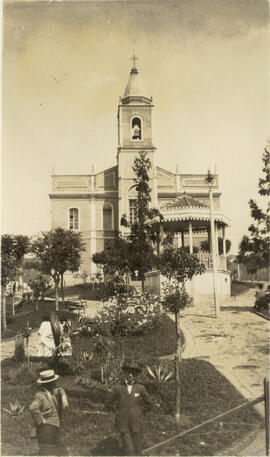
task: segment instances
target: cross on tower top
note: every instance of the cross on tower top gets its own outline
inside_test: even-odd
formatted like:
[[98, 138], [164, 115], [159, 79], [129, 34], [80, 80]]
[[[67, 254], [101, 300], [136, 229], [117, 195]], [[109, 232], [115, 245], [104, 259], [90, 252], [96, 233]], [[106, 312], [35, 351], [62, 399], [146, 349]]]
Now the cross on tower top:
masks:
[[136, 60], [138, 60], [138, 59], [134, 53], [132, 57], [131, 58], [131, 59], [133, 62], [133, 66], [136, 67]]

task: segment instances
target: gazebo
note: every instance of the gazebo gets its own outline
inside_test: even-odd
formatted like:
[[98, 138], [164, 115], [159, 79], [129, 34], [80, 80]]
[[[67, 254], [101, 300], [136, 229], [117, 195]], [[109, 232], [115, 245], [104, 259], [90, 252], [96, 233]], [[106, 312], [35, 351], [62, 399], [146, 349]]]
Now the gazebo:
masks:
[[[175, 199], [160, 206], [160, 210], [164, 219], [158, 222], [157, 219], [152, 223], [159, 223], [161, 227], [161, 232], [174, 232], [174, 242], [177, 247], [187, 246], [190, 253], [194, 253], [206, 265], [206, 271], [203, 275], [194, 277], [187, 285], [187, 289], [195, 303], [208, 296], [210, 301], [212, 301], [213, 287], [213, 269], [212, 254], [202, 251], [200, 247], [200, 241], [208, 240], [208, 246], [211, 247], [211, 225], [210, 208], [204, 203], [190, 195], [184, 193]], [[216, 246], [217, 284], [217, 291], [221, 303], [230, 293], [231, 284], [230, 277], [230, 273], [227, 269], [226, 248], [226, 229], [229, 225], [229, 220], [218, 208], [214, 208], [213, 212], [214, 224], [214, 238]], [[162, 293], [161, 278], [159, 272], [150, 272], [146, 274], [146, 287], [156, 293]], [[219, 254], [219, 245], [218, 240], [219, 236], [223, 241], [223, 254]], [[197, 246], [195, 246], [194, 240], [197, 236]]]

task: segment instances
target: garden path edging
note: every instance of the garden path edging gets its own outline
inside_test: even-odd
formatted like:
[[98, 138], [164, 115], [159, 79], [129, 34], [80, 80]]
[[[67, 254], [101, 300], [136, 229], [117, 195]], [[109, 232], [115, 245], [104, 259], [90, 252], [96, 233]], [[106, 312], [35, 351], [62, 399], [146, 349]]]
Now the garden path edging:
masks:
[[[184, 346], [181, 352], [181, 358], [186, 359], [184, 358], [189, 358], [190, 354], [193, 352], [195, 345], [195, 340], [190, 330], [183, 324], [181, 324], [180, 327], [183, 335], [184, 341]], [[173, 353], [168, 355], [156, 357], [161, 361], [164, 360], [173, 360], [175, 357], [176, 353], [175, 352]], [[172, 319], [171, 315], [169, 317]]]

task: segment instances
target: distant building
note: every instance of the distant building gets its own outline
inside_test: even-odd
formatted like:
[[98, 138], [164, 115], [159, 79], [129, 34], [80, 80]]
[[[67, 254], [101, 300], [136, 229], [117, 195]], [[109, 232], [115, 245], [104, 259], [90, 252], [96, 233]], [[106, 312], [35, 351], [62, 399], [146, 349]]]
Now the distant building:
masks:
[[[91, 259], [93, 253], [104, 250], [107, 243], [114, 238], [116, 229], [127, 236], [130, 229], [120, 225], [121, 218], [124, 214], [131, 225], [136, 217], [136, 191], [132, 166], [135, 158], [140, 150], [146, 151], [152, 167], [149, 173], [151, 192], [151, 207], [159, 208], [162, 213], [166, 213], [177, 234], [177, 243], [189, 245], [191, 250], [200, 246], [200, 242], [209, 237], [209, 206], [208, 188], [205, 182], [205, 174], [181, 174], [178, 166], [175, 173], [164, 169], [157, 165], [157, 151], [152, 139], [152, 115], [154, 106], [151, 98], [146, 91], [134, 61], [126, 87], [118, 105], [118, 135], [117, 164], [113, 167], [96, 174], [93, 169], [89, 174], [81, 175], [52, 175], [52, 190], [50, 194], [51, 204], [51, 222], [52, 228], [61, 227], [81, 232], [87, 249], [82, 256], [81, 272], [86, 272], [90, 275], [96, 272], [97, 268]], [[225, 228], [228, 224], [227, 219], [221, 214], [220, 201], [220, 194], [217, 175], [213, 186], [214, 194], [214, 207], [216, 215], [216, 234], [225, 238]], [[73, 275], [65, 276], [66, 282], [71, 283]], [[165, 150], [158, 154], [166, 154]], [[173, 220], [178, 222], [173, 224]]]

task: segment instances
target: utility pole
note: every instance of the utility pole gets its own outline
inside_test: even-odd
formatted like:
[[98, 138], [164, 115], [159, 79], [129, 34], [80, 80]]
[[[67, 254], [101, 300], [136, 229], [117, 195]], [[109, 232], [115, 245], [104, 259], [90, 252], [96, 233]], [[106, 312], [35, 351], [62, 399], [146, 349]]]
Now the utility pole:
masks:
[[215, 175], [211, 174], [209, 169], [207, 176], [205, 180], [209, 187], [209, 192], [210, 214], [211, 236], [211, 254], [212, 258], [213, 280], [213, 293], [215, 312], [215, 317], [218, 318], [220, 314], [220, 306], [219, 299], [217, 291], [217, 252], [216, 247], [215, 226], [213, 210], [213, 191], [212, 186], [215, 179]]

